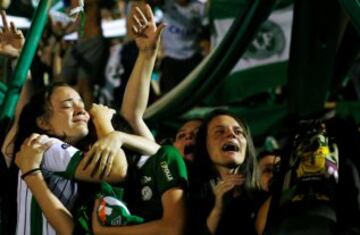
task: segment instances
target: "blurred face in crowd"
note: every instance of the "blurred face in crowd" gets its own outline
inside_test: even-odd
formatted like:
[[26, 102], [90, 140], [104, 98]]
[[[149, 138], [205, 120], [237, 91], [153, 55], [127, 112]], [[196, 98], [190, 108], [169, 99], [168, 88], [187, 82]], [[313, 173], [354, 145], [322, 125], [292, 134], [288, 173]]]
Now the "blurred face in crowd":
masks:
[[260, 184], [261, 188], [265, 191], [269, 191], [269, 185], [270, 181], [273, 177], [275, 170], [276, 172], [277, 165], [278, 165], [280, 161], [280, 157], [277, 156], [273, 154], [269, 154], [261, 158], [258, 165], [260, 173]]
[[65, 86], [62, 86], [55, 88], [49, 100], [48, 109], [47, 114], [40, 118], [38, 122], [39, 127], [44, 130], [49, 134], [57, 136], [67, 142], [73, 144], [77, 142], [87, 135], [89, 132], [88, 126], [89, 116], [88, 112], [85, 109], [84, 104], [79, 94], [73, 88]]
[[244, 162], [246, 154], [247, 146], [247, 140], [245, 136], [244, 129], [233, 117], [226, 115], [220, 115], [215, 117], [209, 122], [207, 130], [207, 137], [206, 142], [208, 153], [212, 161], [215, 165], [218, 170], [221, 171], [221, 168], [232, 169], [240, 165]]
[[191, 120], [187, 122], [179, 129], [179, 130], [176, 135], [175, 142], [173, 143], [174, 147], [176, 147], [184, 157], [187, 160], [192, 161], [194, 156], [195, 137], [196, 137], [197, 132], [202, 122], [199, 120]]

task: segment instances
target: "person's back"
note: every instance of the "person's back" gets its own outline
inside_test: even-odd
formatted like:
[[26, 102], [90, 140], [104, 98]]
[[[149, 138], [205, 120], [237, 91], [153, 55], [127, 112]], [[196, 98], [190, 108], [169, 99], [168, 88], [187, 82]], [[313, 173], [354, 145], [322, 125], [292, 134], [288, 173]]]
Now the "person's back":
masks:
[[199, 1], [185, 1], [186, 3], [182, 4], [178, 4], [182, 1], [170, 0], [165, 2], [163, 7], [164, 15], [164, 21], [168, 26], [164, 31], [162, 36], [164, 53], [166, 57], [167, 56], [178, 59], [187, 59], [191, 57], [200, 50], [198, 43], [201, 28], [205, 15], [205, 5]]
[[207, 41], [209, 36], [203, 31], [206, 31], [203, 26], [205, 15], [205, 4], [196, 0], [166, 0], [162, 6], [164, 14], [164, 22], [167, 26], [162, 35], [162, 40], [163, 56], [160, 67], [160, 87], [162, 93], [166, 93], [179, 83], [195, 68], [202, 58], [202, 53], [200, 47], [200, 41], [204, 40]]

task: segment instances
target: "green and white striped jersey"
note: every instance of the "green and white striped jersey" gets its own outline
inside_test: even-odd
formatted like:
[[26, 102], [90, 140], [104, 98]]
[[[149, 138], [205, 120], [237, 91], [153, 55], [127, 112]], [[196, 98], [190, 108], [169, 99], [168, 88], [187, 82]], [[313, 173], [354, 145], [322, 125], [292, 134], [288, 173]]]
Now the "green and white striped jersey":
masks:
[[[42, 165], [42, 172], [50, 190], [54, 193], [69, 210], [71, 210], [78, 195], [78, 184], [73, 180], [76, 168], [82, 156], [82, 152], [78, 149], [57, 139], [52, 138], [55, 142], [44, 154]], [[16, 234], [19, 235], [55, 235], [56, 232], [46, 219], [27, 185], [20, 177], [23, 172], [19, 172], [18, 180], [17, 209], [17, 221]]]

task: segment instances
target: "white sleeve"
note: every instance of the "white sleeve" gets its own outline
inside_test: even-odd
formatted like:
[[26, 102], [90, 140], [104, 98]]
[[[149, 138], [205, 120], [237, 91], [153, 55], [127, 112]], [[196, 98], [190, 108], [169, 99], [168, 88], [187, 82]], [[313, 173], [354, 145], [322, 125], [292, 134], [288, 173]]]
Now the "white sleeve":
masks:
[[42, 165], [42, 168], [53, 172], [62, 172], [66, 171], [67, 168], [72, 157], [76, 155], [76, 153], [80, 151], [80, 150], [64, 142], [57, 139], [55, 139], [55, 142], [44, 154]]

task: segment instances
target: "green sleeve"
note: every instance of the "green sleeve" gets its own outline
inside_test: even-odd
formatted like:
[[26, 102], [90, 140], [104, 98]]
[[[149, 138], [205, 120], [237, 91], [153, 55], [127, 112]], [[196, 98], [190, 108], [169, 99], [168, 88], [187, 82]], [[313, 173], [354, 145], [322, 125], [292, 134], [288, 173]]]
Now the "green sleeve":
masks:
[[163, 146], [154, 157], [157, 157], [156, 162], [156, 167], [155, 167], [159, 193], [162, 195], [163, 193], [171, 188], [177, 187], [181, 188], [186, 189], [188, 184], [188, 179], [186, 166], [184, 161], [181, 155], [177, 149], [171, 146]]
[[61, 174], [66, 178], [70, 179], [74, 179], [75, 177], [75, 173], [78, 166], [79, 165], [83, 155], [83, 152], [79, 151], [75, 153], [75, 154], [71, 159], [67, 167], [66, 171]]

